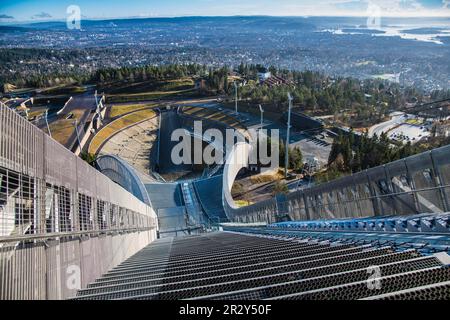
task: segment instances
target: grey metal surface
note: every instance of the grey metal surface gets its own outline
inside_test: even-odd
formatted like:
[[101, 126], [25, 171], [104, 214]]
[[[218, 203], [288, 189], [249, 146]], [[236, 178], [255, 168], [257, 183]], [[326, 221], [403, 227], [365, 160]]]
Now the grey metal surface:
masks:
[[[141, 251], [78, 292], [76, 299], [82, 300], [145, 299], [228, 299], [237, 300], [311, 297], [316, 299], [339, 298], [339, 293], [348, 299], [355, 299], [376, 296], [381, 292], [390, 292], [403, 288], [411, 288], [425, 284], [431, 284], [450, 280], [450, 270], [443, 265], [442, 260], [435, 256], [423, 256], [415, 250], [396, 252], [389, 247], [381, 248], [351, 244], [320, 242], [309, 239], [244, 234], [240, 233], [220, 232], [200, 236], [159, 240]], [[381, 289], [373, 290], [367, 285], [369, 278], [368, 268], [378, 266], [383, 280]]]

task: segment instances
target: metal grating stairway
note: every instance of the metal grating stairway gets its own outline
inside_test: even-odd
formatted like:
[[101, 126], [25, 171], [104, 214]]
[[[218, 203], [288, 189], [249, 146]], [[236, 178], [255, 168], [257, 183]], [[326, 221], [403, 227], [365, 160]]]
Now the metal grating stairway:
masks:
[[[262, 299], [395, 299], [406, 297], [425, 297], [450, 298], [449, 284], [450, 280], [450, 257], [444, 253], [425, 256], [413, 249], [398, 252], [390, 247], [378, 247], [345, 243], [315, 240], [309, 237], [294, 237], [228, 232], [219, 232], [182, 238], [167, 238], [156, 241], [101, 277], [84, 289], [79, 291], [74, 299], [80, 300], [113, 299], [151, 299], [155, 300], [192, 299], [229, 299], [233, 300]], [[368, 288], [368, 267], [379, 266], [381, 287], [377, 289]]]

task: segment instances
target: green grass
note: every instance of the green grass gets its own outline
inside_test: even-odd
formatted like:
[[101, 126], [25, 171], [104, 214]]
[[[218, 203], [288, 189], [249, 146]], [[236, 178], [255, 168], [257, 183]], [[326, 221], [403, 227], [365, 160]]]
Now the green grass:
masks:
[[65, 146], [68, 142], [68, 140], [71, 136], [75, 130], [74, 123], [73, 125], [75, 119], [80, 119], [86, 110], [82, 109], [72, 111], [73, 115], [73, 119], [64, 119], [66, 118], [56, 120], [49, 124], [50, 129], [53, 140], [54, 139]]
[[405, 121], [407, 124], [414, 125], [422, 125], [424, 123], [423, 120], [419, 119], [409, 119]]
[[125, 104], [123, 105], [115, 105], [111, 106], [110, 114], [110, 118], [115, 118], [131, 112], [140, 110], [155, 106], [157, 105], [153, 104]]
[[235, 202], [236, 206], [241, 207], [245, 207], [253, 204], [253, 202], [252, 201], [240, 200], [235, 200]]
[[181, 78], [183, 79], [163, 80], [151, 80], [142, 82], [126, 83], [121, 82], [112, 84], [105, 88], [105, 92], [112, 95], [119, 94], [126, 94], [143, 93], [155, 91], [175, 91], [193, 89], [194, 87], [194, 81], [190, 78]]
[[107, 103], [133, 102], [146, 101], [153, 101], [161, 99], [177, 98], [184, 97], [189, 97], [194, 95], [198, 92], [193, 89], [185, 89], [187, 90], [169, 91], [159, 91], [139, 93], [127, 94], [121, 94], [107, 95], [106, 99]]

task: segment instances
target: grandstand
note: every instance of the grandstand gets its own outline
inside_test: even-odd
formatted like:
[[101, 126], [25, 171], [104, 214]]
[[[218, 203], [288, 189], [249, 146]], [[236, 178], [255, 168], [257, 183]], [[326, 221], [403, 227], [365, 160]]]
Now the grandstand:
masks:
[[106, 141], [116, 134], [124, 130], [137, 125], [141, 123], [145, 123], [145, 125], [151, 125], [150, 130], [154, 130], [152, 124], [155, 122], [147, 122], [145, 120], [154, 119], [156, 115], [154, 111], [150, 109], [140, 109], [140, 110], [127, 114], [116, 119], [112, 122], [108, 124], [99, 131], [94, 137], [90, 143], [88, 148], [88, 152], [92, 154], [98, 154], [101, 148]]
[[151, 182], [150, 173], [151, 165], [149, 156], [153, 146], [157, 138], [156, 132], [158, 127], [156, 117], [130, 126], [115, 133], [104, 141], [101, 146], [97, 151], [98, 156], [107, 155], [115, 155], [127, 162], [139, 172], [144, 182]]
[[231, 114], [231, 112], [227, 110], [220, 110], [214, 107], [186, 106], [180, 108], [180, 113], [184, 115], [184, 116], [193, 120], [201, 120], [206, 122], [206, 128], [204, 127], [205, 131], [210, 126], [218, 129], [223, 130], [227, 128], [235, 129], [239, 133], [243, 135], [248, 141], [250, 139], [250, 135], [248, 134], [246, 125], [239, 119], [237, 115]]

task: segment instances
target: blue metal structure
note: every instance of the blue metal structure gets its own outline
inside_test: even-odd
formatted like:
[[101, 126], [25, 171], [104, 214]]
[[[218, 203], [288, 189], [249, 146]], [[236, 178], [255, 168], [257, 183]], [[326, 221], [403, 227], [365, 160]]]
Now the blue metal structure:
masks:
[[299, 221], [283, 222], [270, 225], [270, 227], [275, 228], [315, 231], [357, 231], [411, 233], [445, 233], [450, 234], [450, 213], [442, 214], [424, 214], [405, 216], [397, 216], [375, 217], [344, 219], [326, 220]]
[[285, 222], [271, 224], [265, 227], [236, 227], [224, 226], [226, 230], [236, 231], [245, 233], [260, 234], [307, 239], [314, 239], [318, 241], [327, 241], [335, 243], [369, 244], [376, 247], [390, 246], [399, 251], [414, 249], [424, 254], [432, 254], [438, 252], [450, 252], [450, 213], [443, 214], [424, 214], [408, 216], [392, 216], [372, 218], [343, 219]]

